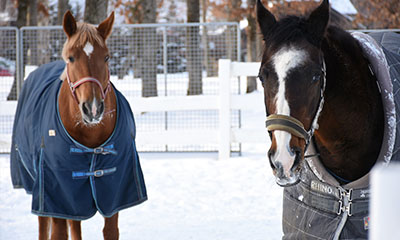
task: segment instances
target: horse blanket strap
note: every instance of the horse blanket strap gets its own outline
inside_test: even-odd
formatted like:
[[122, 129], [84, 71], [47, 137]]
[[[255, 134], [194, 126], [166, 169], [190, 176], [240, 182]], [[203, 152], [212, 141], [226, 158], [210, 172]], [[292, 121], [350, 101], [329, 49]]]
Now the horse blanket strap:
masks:
[[80, 147], [78, 147], [74, 146], [76, 145], [70, 146], [70, 153], [75, 153], [79, 154], [80, 153], [86, 153], [103, 154], [103, 155], [110, 154], [117, 155], [117, 152], [114, 147], [114, 144], [109, 144], [109, 145], [101, 147], [94, 148]]
[[92, 177], [90, 176], [98, 177], [102, 177], [102, 176], [111, 174], [115, 172], [116, 172], [117, 168], [115, 167], [111, 168], [102, 170], [98, 170], [90, 172], [82, 172], [76, 171], [72, 172], [72, 178], [76, 179], [83, 178]]
[[368, 234], [369, 188], [363, 188], [358, 189], [353, 188], [347, 189], [339, 185], [335, 186], [319, 180], [313, 171], [309, 164], [305, 163], [301, 175], [301, 181], [296, 185], [284, 188], [283, 211], [283, 230], [284, 234], [283, 239], [338, 239], [334, 236], [339, 235], [345, 239], [367, 239]]
[[304, 138], [307, 142], [310, 137], [308, 133], [304, 128], [303, 124], [298, 120], [292, 117], [285, 115], [276, 114], [272, 114], [267, 117], [266, 123], [266, 127], [268, 131], [279, 130], [286, 131], [300, 138]]
[[[339, 215], [344, 212], [348, 212], [348, 216], [352, 216], [354, 214], [358, 214], [363, 213], [368, 211], [369, 203], [369, 191], [362, 189], [352, 189], [346, 190], [340, 187], [336, 187], [316, 180], [312, 180], [310, 185], [306, 185], [304, 182], [300, 182], [304, 191], [303, 190], [303, 194], [302, 201], [306, 204], [315, 208], [331, 213]], [[345, 197], [347, 199], [345, 202]]]
[[77, 220], [84, 220], [90, 218], [98, 212], [105, 217], [110, 217], [121, 210], [137, 205], [147, 200], [147, 193], [135, 141], [136, 129], [133, 115], [129, 104], [122, 94], [114, 88], [116, 96], [116, 112], [117, 120], [115, 128], [109, 139], [98, 148], [90, 148], [81, 144], [71, 137], [65, 129], [59, 114], [58, 101], [59, 91], [63, 82], [59, 78], [65, 68], [65, 62], [58, 61], [43, 65], [31, 73], [25, 81], [22, 89], [15, 116], [12, 139], [11, 160], [11, 174], [13, 186], [17, 188], [23, 188], [32, 195], [32, 213], [43, 216]]

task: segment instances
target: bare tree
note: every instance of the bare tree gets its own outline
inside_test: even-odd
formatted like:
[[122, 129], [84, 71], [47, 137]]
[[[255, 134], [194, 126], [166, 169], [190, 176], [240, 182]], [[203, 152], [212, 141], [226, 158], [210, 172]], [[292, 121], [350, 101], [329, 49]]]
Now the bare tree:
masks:
[[[140, 54], [142, 61], [140, 72], [140, 75], [142, 79], [142, 97], [150, 97], [157, 96], [157, 65], [156, 56], [157, 52], [156, 29], [154, 28], [144, 28], [143, 31], [145, 31], [140, 41], [142, 41], [141, 47], [143, 46], [140, 50]], [[143, 12], [143, 23], [155, 23], [157, 15], [156, 8], [157, 5], [156, 0], [148, 0], [140, 2]]]
[[[17, 27], [20, 28], [27, 25], [33, 26], [37, 25], [37, 0], [18, 0], [18, 8]], [[11, 89], [11, 90], [7, 97], [7, 100], [17, 100], [17, 82], [16, 76]], [[30, 46], [35, 45], [30, 43], [28, 46], [31, 50], [30, 55], [31, 53], [31, 57], [36, 56], [34, 48], [29, 47], [30, 44]], [[35, 60], [31, 58], [30, 61], [34, 62]], [[22, 74], [24, 74], [24, 70], [22, 70]]]
[[[201, 55], [197, 53], [200, 46], [199, 26], [191, 26], [187, 27], [186, 38], [186, 42], [187, 48], [186, 52], [187, 60], [187, 66], [189, 74], [189, 84], [187, 92], [187, 95], [198, 95], [203, 93], [202, 84], [202, 66]], [[200, 4], [199, 0], [187, 0], [187, 22], [199, 22], [200, 18]]]
[[[252, 62], [257, 61], [257, 25], [254, 8], [255, 9], [256, 0], [247, 0], [247, 2], [248, 8], [246, 17], [248, 22], [248, 25], [246, 29], [247, 37], [247, 61]], [[247, 86], [246, 93], [250, 93], [256, 90], [257, 88], [257, 79], [254, 77], [248, 77], [247, 80]]]
[[85, 3], [84, 17], [84, 21], [93, 24], [98, 24], [102, 21], [107, 18], [107, 16], [108, 0], [86, 0]]
[[70, 10], [69, 4], [69, 0], [58, 0], [58, 6], [57, 19], [57, 23], [58, 25], [62, 25], [62, 24], [63, 17], [65, 13], [69, 8]]
[[17, 27], [20, 28], [27, 25], [27, 17], [29, 1], [27, 0], [18, 0], [18, 12], [17, 23]]
[[[206, 68], [207, 76], [209, 77], [214, 75], [215, 71], [213, 71], [213, 69], [210, 56], [209, 55], [209, 50], [208, 35], [207, 26], [205, 25], [203, 25], [202, 32], [202, 44], [204, 48], [203, 51], [204, 51], [203, 62], [204, 60], [204, 65]], [[202, 18], [202, 22], [205, 23], [207, 22], [206, 15], [207, 17], [208, 0], [201, 0]]]

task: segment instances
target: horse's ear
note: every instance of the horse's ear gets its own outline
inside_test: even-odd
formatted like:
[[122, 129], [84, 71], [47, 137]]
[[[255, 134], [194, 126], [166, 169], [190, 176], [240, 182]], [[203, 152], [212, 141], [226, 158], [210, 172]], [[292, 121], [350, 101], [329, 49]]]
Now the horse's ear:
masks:
[[64, 31], [68, 37], [71, 37], [76, 32], [77, 28], [76, 21], [71, 12], [69, 10], [64, 14], [63, 21], [63, 27]]
[[276, 20], [273, 14], [265, 8], [261, 1], [262, 0], [258, 0], [257, 3], [256, 12], [257, 10], [257, 18], [260, 29], [264, 37], [266, 36], [269, 30], [276, 22]]
[[99, 33], [103, 38], [105, 41], [108, 38], [111, 33], [114, 21], [114, 10], [107, 19], [106, 19], [101, 23], [99, 25], [97, 28], [97, 29]]
[[318, 7], [312, 12], [307, 20], [308, 24], [309, 31], [314, 34], [317, 38], [322, 39], [325, 33], [329, 20], [329, 10], [330, 12], [329, 0], [323, 0], [319, 7]]

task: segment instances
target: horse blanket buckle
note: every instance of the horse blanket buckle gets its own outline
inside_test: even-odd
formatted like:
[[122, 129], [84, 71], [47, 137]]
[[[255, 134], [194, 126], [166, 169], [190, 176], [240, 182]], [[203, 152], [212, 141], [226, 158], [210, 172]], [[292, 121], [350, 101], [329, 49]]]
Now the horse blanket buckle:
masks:
[[94, 148], [93, 152], [96, 154], [105, 154], [103, 155], [108, 154], [108, 152], [104, 152], [104, 148], [102, 147], [96, 147], [98, 148]]
[[102, 170], [97, 170], [94, 172], [94, 176], [97, 177], [102, 177], [104, 175], [104, 171]]

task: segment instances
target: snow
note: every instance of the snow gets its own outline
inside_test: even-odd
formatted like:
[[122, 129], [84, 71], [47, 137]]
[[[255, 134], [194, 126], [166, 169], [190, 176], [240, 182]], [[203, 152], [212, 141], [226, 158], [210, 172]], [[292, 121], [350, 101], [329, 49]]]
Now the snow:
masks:
[[[134, 235], [138, 239], [144, 240], [165, 239], [222, 239], [232, 240], [249, 239], [281, 239], [282, 188], [276, 185], [266, 158], [266, 147], [261, 146], [244, 146], [244, 151], [241, 157], [233, 156], [229, 160], [219, 161], [216, 153], [139, 153], [148, 191], [149, 200], [138, 206], [120, 212], [119, 222], [120, 234], [120, 239], [131, 239]], [[37, 239], [37, 217], [30, 213], [31, 197], [24, 190], [12, 189], [9, 171], [9, 155], [2, 154], [0, 158], [0, 216], [0, 239]], [[103, 226], [103, 219], [98, 213], [95, 217], [82, 222], [83, 239], [102, 239], [101, 231]]]
[[350, 15], [357, 14], [357, 10], [356, 9], [353, 5], [350, 0], [330, 0], [331, 7], [340, 13], [346, 15]]

